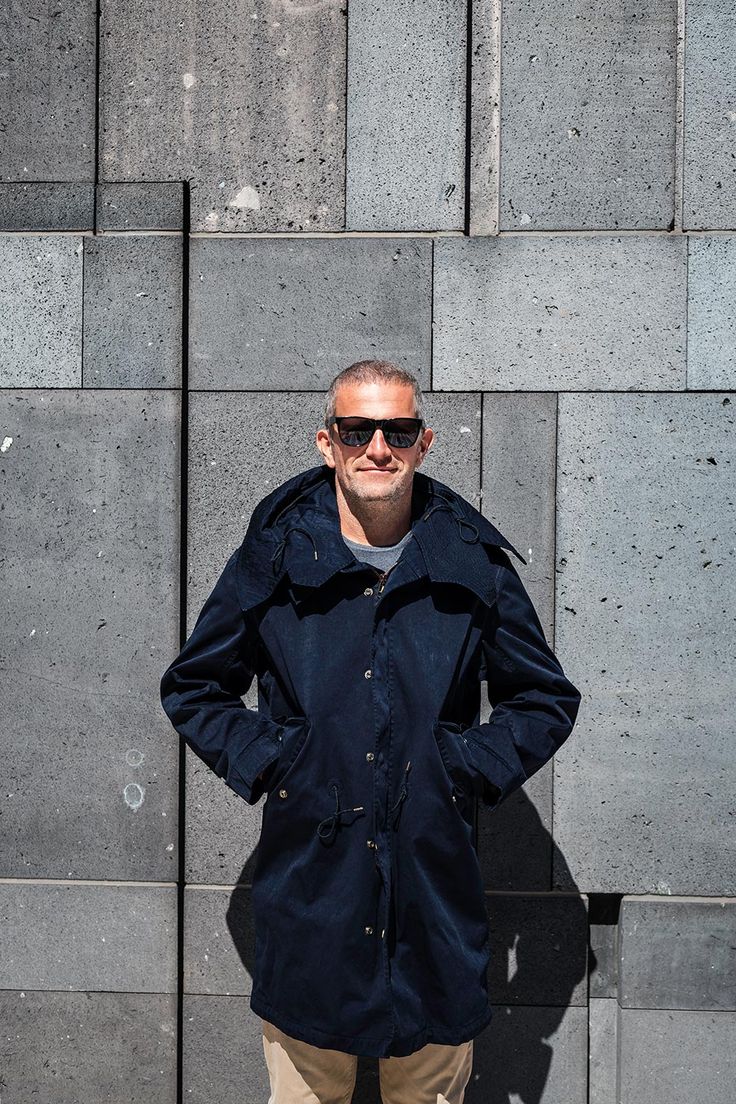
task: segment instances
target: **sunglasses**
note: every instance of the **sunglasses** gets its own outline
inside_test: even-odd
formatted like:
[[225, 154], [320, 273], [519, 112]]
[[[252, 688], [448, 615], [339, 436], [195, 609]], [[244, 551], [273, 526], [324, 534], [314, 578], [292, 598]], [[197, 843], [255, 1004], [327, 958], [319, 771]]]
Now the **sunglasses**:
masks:
[[423, 419], [404, 417], [381, 419], [353, 416], [333, 416], [325, 422], [328, 428], [333, 424], [337, 425], [339, 437], [342, 443], [351, 447], [361, 447], [367, 445], [372, 439], [377, 428], [381, 429], [387, 444], [393, 448], [406, 448], [414, 445], [422, 428], [425, 424]]

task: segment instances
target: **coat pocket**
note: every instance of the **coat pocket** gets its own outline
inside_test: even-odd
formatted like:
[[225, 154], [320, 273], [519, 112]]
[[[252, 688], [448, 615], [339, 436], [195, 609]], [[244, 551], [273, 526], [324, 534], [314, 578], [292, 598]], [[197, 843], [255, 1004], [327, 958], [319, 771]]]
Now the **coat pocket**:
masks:
[[273, 766], [269, 776], [266, 780], [266, 787], [269, 792], [281, 786], [295, 771], [306, 747], [308, 737], [311, 731], [310, 721], [303, 717], [292, 717], [283, 722], [284, 728], [281, 738], [281, 751]]
[[475, 797], [475, 776], [466, 741], [462, 734], [463, 730], [461, 725], [455, 722], [436, 720], [433, 726], [433, 735], [441, 755], [446, 774], [453, 785], [468, 797]]

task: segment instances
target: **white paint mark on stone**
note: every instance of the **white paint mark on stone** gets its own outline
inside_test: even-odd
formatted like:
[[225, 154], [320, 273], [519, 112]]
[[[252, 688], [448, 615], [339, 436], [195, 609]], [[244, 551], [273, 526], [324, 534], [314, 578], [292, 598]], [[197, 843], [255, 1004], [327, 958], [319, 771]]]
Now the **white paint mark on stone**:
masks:
[[260, 210], [261, 207], [259, 195], [256, 189], [249, 185], [245, 185], [229, 203], [228, 206], [240, 209], [247, 209]]
[[524, 225], [529, 223], [532, 221], [531, 217], [528, 213], [522, 212], [520, 220], [520, 224]]
[[460, 433], [471, 433], [472, 431], [470, 427], [466, 426], [462, 425], [464, 426], [460, 426]]
[[143, 804], [144, 798], [144, 793], [142, 787], [136, 783], [129, 783], [124, 790], [124, 798], [126, 803], [131, 809], [136, 810]]
[[144, 754], [138, 749], [133, 748], [127, 751], [125, 756], [126, 762], [129, 766], [134, 767], [140, 766], [144, 759]]
[[191, 73], [188, 72], [183, 74], [182, 79], [183, 84], [185, 89], [191, 89], [196, 82], [195, 76]]
[[32, 637], [35, 635], [36, 631], [35, 627], [34, 629], [31, 630], [30, 635]]
[[6, 452], [10, 447], [13, 441], [13, 437], [5, 436], [0, 447], [0, 452]]

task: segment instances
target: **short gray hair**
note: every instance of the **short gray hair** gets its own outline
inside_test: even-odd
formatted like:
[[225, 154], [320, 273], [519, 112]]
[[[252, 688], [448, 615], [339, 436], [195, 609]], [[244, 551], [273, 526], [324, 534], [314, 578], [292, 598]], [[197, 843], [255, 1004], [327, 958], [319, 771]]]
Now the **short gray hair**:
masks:
[[374, 359], [357, 361], [345, 368], [333, 379], [327, 392], [324, 412], [325, 426], [331, 416], [335, 416], [337, 392], [342, 383], [366, 383], [381, 380], [403, 383], [412, 387], [414, 392], [415, 417], [424, 418], [423, 394], [419, 381], [411, 372], [389, 361]]

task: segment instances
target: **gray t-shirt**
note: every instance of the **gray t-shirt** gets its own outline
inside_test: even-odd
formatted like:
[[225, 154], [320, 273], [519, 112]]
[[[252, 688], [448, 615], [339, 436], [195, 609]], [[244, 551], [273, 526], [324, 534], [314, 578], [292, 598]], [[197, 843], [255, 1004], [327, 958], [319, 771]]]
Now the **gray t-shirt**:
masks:
[[358, 561], [366, 563], [384, 572], [394, 566], [401, 554], [404, 547], [412, 536], [411, 528], [396, 544], [385, 546], [373, 546], [356, 542], [348, 538], [343, 533], [343, 539]]

